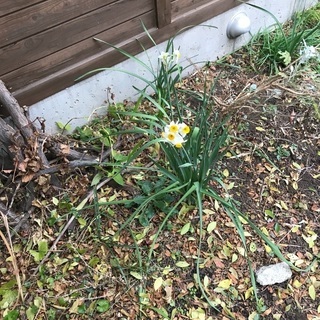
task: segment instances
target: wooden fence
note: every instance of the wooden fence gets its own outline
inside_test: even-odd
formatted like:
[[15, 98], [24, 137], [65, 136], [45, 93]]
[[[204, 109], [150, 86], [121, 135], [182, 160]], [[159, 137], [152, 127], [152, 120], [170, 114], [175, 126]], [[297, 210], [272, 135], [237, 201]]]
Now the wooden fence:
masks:
[[75, 79], [86, 72], [95, 68], [112, 66], [124, 59], [123, 55], [106, 45], [101, 44], [93, 39], [95, 37], [123, 48], [132, 54], [137, 54], [141, 49], [140, 41], [147, 48], [153, 45], [143, 30], [141, 21], [145, 25], [152, 36], [158, 43], [166, 40], [175, 34], [184, 27], [198, 24], [239, 4], [238, 0], [62, 0], [0, 0], [0, 77], [14, 94], [21, 105], [30, 105], [63, 89], [73, 84]]

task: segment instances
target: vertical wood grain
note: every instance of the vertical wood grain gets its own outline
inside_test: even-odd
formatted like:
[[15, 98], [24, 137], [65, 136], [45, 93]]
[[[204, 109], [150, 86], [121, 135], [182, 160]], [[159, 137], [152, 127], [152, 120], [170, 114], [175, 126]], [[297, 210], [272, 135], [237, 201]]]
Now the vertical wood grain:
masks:
[[171, 1], [169, 0], [156, 0], [156, 5], [157, 21], [157, 25], [159, 29], [164, 27], [165, 26], [170, 24], [171, 22]]

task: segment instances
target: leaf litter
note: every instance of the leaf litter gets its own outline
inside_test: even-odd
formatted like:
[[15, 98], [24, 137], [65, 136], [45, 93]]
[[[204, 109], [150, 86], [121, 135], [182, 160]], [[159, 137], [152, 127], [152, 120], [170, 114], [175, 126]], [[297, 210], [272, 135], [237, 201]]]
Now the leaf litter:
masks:
[[[154, 238], [166, 214], [165, 202], [145, 208], [150, 214], [150, 222], [147, 226], [134, 219], [129, 227], [123, 227], [132, 212], [130, 206], [120, 206], [115, 202], [138, 197], [147, 197], [154, 188], [161, 188], [148, 172], [124, 172], [123, 180], [107, 184], [93, 194], [100, 206], [89, 205], [78, 216], [75, 209], [78, 202], [92, 185], [99, 184], [101, 176], [92, 167], [78, 169], [76, 173], [61, 172], [61, 179], [66, 183], [57, 195], [48, 187], [37, 193], [29, 229], [23, 229], [13, 241], [13, 247], [24, 289], [25, 301], [22, 305], [17, 298], [19, 294], [11, 258], [2, 243], [0, 254], [0, 313], [8, 319], [16, 319], [17, 310], [21, 319], [233, 319], [257, 319], [257, 308], [244, 249], [234, 225], [218, 203], [208, 199], [204, 200], [203, 230], [199, 231], [199, 217], [196, 208], [185, 205], [170, 217], [155, 243]], [[180, 84], [181, 88], [201, 92], [205, 81], [216, 81], [216, 89], [214, 93], [215, 112], [230, 114], [230, 148], [219, 165], [220, 178], [224, 184], [224, 188], [211, 182], [221, 195], [231, 196], [238, 201], [239, 208], [267, 235], [280, 247], [286, 258], [299, 268], [306, 268], [316, 259], [309, 272], [294, 272], [291, 279], [282, 284], [264, 287], [258, 286], [262, 319], [320, 319], [319, 223], [320, 159], [319, 76], [302, 67], [292, 78], [288, 69], [279, 75], [269, 77], [252, 73], [245, 56], [240, 51], [198, 71]], [[262, 266], [279, 262], [267, 245], [243, 221], [250, 259], [254, 270]], [[204, 298], [195, 278], [200, 232], [204, 236], [200, 254], [200, 275], [205, 292], [217, 309], [210, 307]], [[111, 122], [107, 117], [86, 127], [87, 142], [79, 141], [79, 145], [92, 149], [95, 145], [89, 141], [96, 129]], [[39, 264], [73, 213], [76, 221], [58, 242], [47, 260], [39, 268]], [[129, 138], [119, 153], [124, 157], [135, 144]], [[146, 164], [150, 161], [147, 153], [140, 156], [139, 161]], [[189, 97], [189, 107], [198, 102]], [[122, 125], [130, 126], [126, 119]], [[149, 185], [142, 183], [151, 180]]]

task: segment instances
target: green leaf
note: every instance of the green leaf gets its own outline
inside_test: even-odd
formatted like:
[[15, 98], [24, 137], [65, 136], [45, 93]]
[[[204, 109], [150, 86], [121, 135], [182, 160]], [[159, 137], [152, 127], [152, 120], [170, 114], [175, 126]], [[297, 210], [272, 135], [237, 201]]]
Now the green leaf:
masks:
[[186, 234], [189, 230], [191, 225], [191, 222], [189, 222], [185, 224], [180, 231], [181, 236], [182, 235]]
[[100, 262], [100, 258], [96, 256], [95, 256], [91, 258], [88, 264], [89, 264], [90, 267], [94, 267]]
[[68, 305], [68, 301], [67, 301], [61, 297], [59, 297], [58, 300], [58, 304], [61, 306], [67, 306]]
[[17, 283], [15, 278], [12, 279], [5, 283], [1, 285], [0, 290], [0, 295], [2, 295], [10, 289], [14, 288], [14, 287]]
[[184, 261], [178, 261], [176, 264], [177, 267], [184, 268], [191, 266], [190, 265], [188, 262]]
[[101, 173], [97, 173], [92, 180], [91, 185], [92, 186], [93, 186], [97, 185], [100, 181], [102, 177], [102, 174]]
[[59, 200], [57, 198], [53, 197], [52, 200], [53, 204], [57, 206], [59, 204]]
[[309, 247], [309, 248], [313, 248], [315, 244], [315, 240], [317, 239], [317, 233], [316, 235], [313, 231], [311, 235], [312, 236], [304, 236], [306, 235], [302, 234], [303, 239], [308, 243]]
[[41, 260], [39, 252], [34, 250], [29, 250], [29, 252], [33, 257], [35, 261], [35, 262], [39, 262]]
[[80, 305], [79, 305], [77, 309], [77, 312], [80, 314], [85, 314], [86, 313], [86, 309], [87, 309], [85, 304], [84, 303]]
[[194, 209], [194, 206], [188, 205], [186, 204], [184, 204], [181, 206], [181, 210], [180, 208], [178, 215], [179, 217], [183, 217], [189, 212], [193, 209]]
[[221, 281], [220, 281], [218, 285], [219, 288], [227, 289], [229, 288], [231, 284], [231, 280], [230, 279], [226, 279]]
[[314, 300], [316, 299], [316, 291], [314, 285], [310, 285], [308, 290], [309, 294], [309, 295], [313, 301]]
[[113, 180], [117, 183], [122, 186], [124, 186], [124, 182], [123, 178], [119, 172], [118, 175], [117, 173], [114, 177], [113, 175]]
[[139, 280], [143, 280], [141, 279], [143, 278], [141, 274], [137, 272], [132, 271], [131, 270], [130, 275]]
[[155, 280], [154, 285], [154, 290], [156, 291], [162, 286], [163, 282], [163, 281], [162, 277], [159, 277]]
[[38, 247], [40, 259], [43, 259], [46, 254], [47, 254], [48, 250], [48, 244], [47, 240], [42, 240], [38, 242]]
[[229, 183], [231, 184], [226, 184], [226, 189], [229, 190], [233, 189], [235, 184], [234, 182]]
[[88, 198], [84, 198], [76, 208], [77, 211], [78, 209], [78, 211], [83, 209], [83, 208], [86, 204], [88, 202]]
[[77, 220], [81, 227], [81, 228], [85, 227], [87, 223], [86, 220], [81, 217], [80, 216]]
[[156, 312], [161, 316], [163, 317], [163, 320], [168, 320], [169, 318], [168, 312], [162, 307], [160, 309], [155, 307], [149, 306], [148, 308]]
[[108, 300], [102, 299], [104, 300], [98, 300], [97, 302], [97, 306], [96, 308], [99, 313], [102, 313], [108, 311], [110, 308], [110, 302]]
[[280, 233], [279, 232], [281, 228], [279, 223], [276, 223], [274, 227], [276, 233]]
[[59, 129], [63, 129], [64, 128], [64, 124], [62, 122], [58, 122], [57, 120], [56, 125], [57, 125]]
[[272, 210], [266, 209], [265, 212], [266, 215], [273, 219], [275, 218], [275, 216]]
[[193, 166], [192, 163], [186, 163], [179, 165], [179, 168], [185, 168]]
[[207, 227], [208, 234], [209, 233], [210, 233], [216, 228], [217, 224], [217, 222], [215, 221], [213, 221], [209, 223]]
[[2, 300], [0, 300], [0, 309], [5, 309], [9, 307], [15, 302], [18, 297], [18, 292], [19, 291], [10, 289], [9, 291], [8, 289], [2, 293]]
[[224, 177], [227, 177], [225, 178], [229, 177], [229, 173], [228, 169], [224, 169], [222, 173]]
[[283, 62], [286, 66], [290, 64], [291, 62], [291, 56], [289, 52], [287, 51], [281, 52], [283, 51], [279, 51], [278, 53]]
[[8, 312], [4, 318], [4, 320], [17, 320], [19, 315], [19, 311], [15, 310], [12, 310]]
[[203, 281], [203, 283], [205, 288], [207, 288], [209, 286], [210, 282], [209, 278], [206, 274]]
[[249, 248], [251, 252], [255, 252], [257, 249], [256, 245], [253, 241], [252, 243], [251, 241], [250, 246]]
[[141, 186], [141, 188], [144, 194], [149, 195], [151, 192], [153, 187], [151, 182], [149, 181], [144, 181]]
[[118, 162], [123, 162], [127, 161], [128, 157], [127, 155], [124, 155], [117, 151], [112, 150], [114, 151], [112, 151], [112, 156], [114, 159], [115, 160]]
[[38, 306], [37, 308], [34, 304], [33, 306], [29, 307], [26, 312], [27, 318], [29, 320], [33, 320], [37, 314], [38, 310]]
[[288, 206], [286, 204], [282, 199], [280, 202], [281, 207], [285, 210], [288, 210]]
[[62, 130], [71, 131], [71, 129], [72, 129], [70, 124], [64, 124], [61, 122], [56, 122], [57, 127]]

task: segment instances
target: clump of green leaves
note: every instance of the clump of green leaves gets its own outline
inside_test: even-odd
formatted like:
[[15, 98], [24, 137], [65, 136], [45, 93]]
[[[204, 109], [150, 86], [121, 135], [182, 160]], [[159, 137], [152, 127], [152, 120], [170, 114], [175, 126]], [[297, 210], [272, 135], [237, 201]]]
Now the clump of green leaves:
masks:
[[93, 149], [99, 151], [103, 145], [105, 147], [110, 147], [114, 142], [114, 138], [116, 131], [115, 129], [109, 128], [100, 120], [95, 120], [89, 125], [82, 127], [77, 127], [73, 135], [74, 138], [83, 142], [87, 145], [91, 145]]
[[320, 21], [317, 19], [315, 24], [311, 24], [312, 19], [307, 18], [310, 14], [310, 10], [294, 15], [290, 22], [282, 25], [272, 13], [261, 7], [251, 4], [247, 4], [265, 12], [273, 17], [275, 24], [269, 28], [260, 32], [252, 38], [251, 42], [247, 47], [252, 60], [257, 68], [259, 70], [263, 69], [271, 74], [278, 73], [280, 69], [288, 65], [300, 56], [300, 50], [303, 45], [312, 46], [316, 46], [319, 44], [320, 34]]
[[17, 300], [18, 296], [18, 289], [17, 291], [16, 286], [17, 284], [16, 279], [12, 279], [7, 282], [1, 285], [0, 288], [0, 309], [4, 309], [10, 306]]
[[[138, 196], [134, 197], [131, 202], [127, 204], [127, 207], [132, 208], [136, 208], [140, 206], [144, 203], [146, 203], [144, 210], [140, 213], [139, 217], [139, 221], [143, 226], [147, 226], [152, 218], [160, 211], [165, 212], [163, 213], [168, 214], [171, 209], [172, 204], [176, 198], [173, 194], [167, 193], [159, 193], [168, 183], [166, 177], [160, 176], [153, 180], [150, 179], [146, 180], [137, 180], [136, 183], [140, 188], [141, 192]], [[152, 202], [145, 201], [154, 194], [155, 196]]]
[[315, 6], [307, 10], [300, 13], [297, 13], [297, 17], [302, 25], [308, 28], [311, 28], [315, 26], [320, 20], [320, 3], [318, 2]]
[[[214, 177], [216, 173], [215, 168], [218, 161], [223, 156], [228, 136], [228, 130], [225, 124], [227, 120], [221, 121], [212, 114], [210, 114], [209, 94], [204, 94], [199, 105], [198, 110], [194, 110], [195, 113], [188, 140], [179, 148], [165, 141], [160, 142], [162, 150], [164, 151], [167, 162], [167, 168], [156, 162], [155, 163], [163, 175], [164, 175], [173, 182], [178, 182], [180, 186], [184, 186], [181, 190], [181, 194], [187, 194], [190, 189], [197, 183], [203, 191], [209, 188], [209, 183]], [[195, 194], [191, 193], [187, 200], [193, 203], [196, 198]]]

